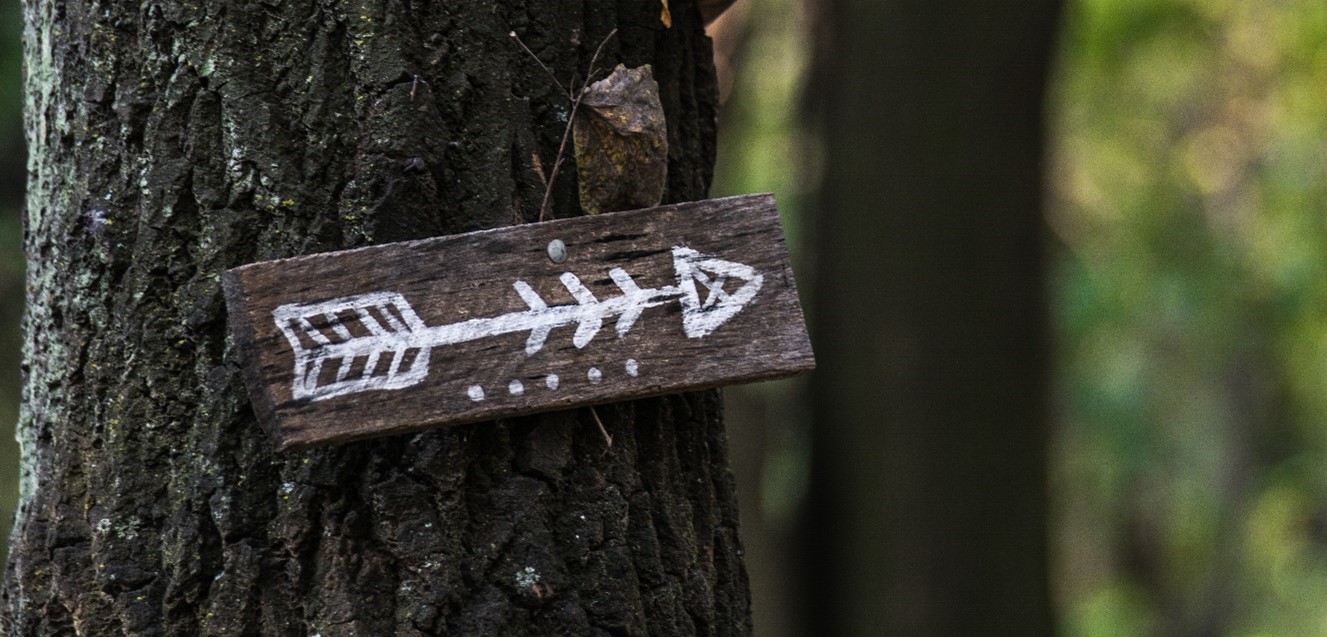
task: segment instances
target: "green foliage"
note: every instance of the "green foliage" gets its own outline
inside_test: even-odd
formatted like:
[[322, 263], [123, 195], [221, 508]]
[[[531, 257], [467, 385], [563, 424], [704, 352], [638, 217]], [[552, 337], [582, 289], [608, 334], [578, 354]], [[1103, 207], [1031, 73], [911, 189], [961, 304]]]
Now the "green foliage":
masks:
[[1327, 6], [1308, 0], [1251, 3], [1228, 0], [1139, 1], [1079, 0], [1071, 4], [1054, 104], [1051, 224], [1063, 249], [1056, 271], [1060, 431], [1057, 460], [1059, 579], [1069, 635], [1196, 634], [1319, 634], [1327, 630], [1327, 470], [1327, 206]]

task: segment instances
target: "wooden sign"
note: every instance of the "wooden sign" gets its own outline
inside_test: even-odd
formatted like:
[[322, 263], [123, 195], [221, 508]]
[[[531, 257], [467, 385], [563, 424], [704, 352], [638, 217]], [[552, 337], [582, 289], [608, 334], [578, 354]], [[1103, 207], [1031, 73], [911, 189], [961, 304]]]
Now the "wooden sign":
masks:
[[241, 353], [253, 408], [282, 450], [306, 446], [791, 375], [814, 365], [775, 204], [771, 195], [752, 195], [555, 221], [257, 263], [226, 271], [223, 278], [232, 334]]

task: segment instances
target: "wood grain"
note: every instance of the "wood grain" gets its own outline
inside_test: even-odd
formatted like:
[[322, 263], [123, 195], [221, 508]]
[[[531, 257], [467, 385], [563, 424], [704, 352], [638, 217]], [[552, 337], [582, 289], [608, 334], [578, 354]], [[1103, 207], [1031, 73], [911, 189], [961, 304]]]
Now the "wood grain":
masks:
[[[241, 356], [254, 410], [281, 450], [423, 429], [786, 376], [813, 368], [814, 362], [773, 196], [751, 195], [547, 222], [251, 264], [225, 272], [223, 280], [232, 334]], [[554, 264], [546, 250], [554, 238], [567, 244], [567, 260]], [[539, 344], [530, 325], [555, 324]], [[634, 304], [643, 307], [624, 332], [622, 318]], [[597, 332], [576, 319], [591, 315], [602, 323]], [[726, 267], [729, 278], [711, 291]], [[295, 345], [300, 345], [302, 366], [297, 365]], [[642, 293], [630, 297], [633, 283]]]

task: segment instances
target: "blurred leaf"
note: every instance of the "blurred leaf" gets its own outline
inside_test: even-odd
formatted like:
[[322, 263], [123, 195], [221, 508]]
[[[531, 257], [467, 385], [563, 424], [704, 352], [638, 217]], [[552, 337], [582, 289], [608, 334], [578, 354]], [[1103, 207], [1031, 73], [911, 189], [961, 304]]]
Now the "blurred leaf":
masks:
[[1140, 1], [1079, 0], [1070, 6], [1054, 110], [1051, 223], [1062, 249], [1057, 275], [1061, 424], [1056, 486], [1062, 503], [1060, 573], [1068, 634], [1323, 634], [1327, 613], [1318, 601], [1327, 590], [1327, 475], [1289, 469], [1327, 458], [1327, 175], [1327, 7], [1307, 0], [1255, 3], [1220, 0]]

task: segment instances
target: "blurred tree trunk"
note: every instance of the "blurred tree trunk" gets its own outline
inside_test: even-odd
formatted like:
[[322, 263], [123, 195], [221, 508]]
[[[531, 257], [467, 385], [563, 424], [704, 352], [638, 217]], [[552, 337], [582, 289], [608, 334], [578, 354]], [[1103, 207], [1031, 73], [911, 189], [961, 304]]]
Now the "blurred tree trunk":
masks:
[[1048, 330], [1042, 231], [1043, 103], [1059, 3], [1054, 0], [1026, 2], [932, 2], [892, 0], [829, 1], [817, 77], [827, 159], [816, 232], [815, 329], [819, 369], [814, 379], [815, 455], [807, 556], [812, 575], [809, 621], [819, 635], [1045, 635], [1054, 631], [1048, 587], [1047, 434]]
[[[529, 221], [536, 217], [542, 191], [533, 154], [549, 169], [571, 106], [542, 69], [507, 36], [515, 30], [565, 84], [585, 74], [593, 51], [613, 28], [599, 66], [653, 64], [667, 112], [671, 151], [667, 201], [704, 198], [712, 170], [716, 95], [710, 51], [694, 4], [673, 0], [671, 29], [661, 24], [658, 2], [312, 2], [113, 3], [90, 0], [27, 0], [26, 10], [27, 129], [32, 151], [25, 241], [29, 267], [22, 416], [23, 484], [19, 514], [0, 599], [0, 624], [17, 634], [252, 635], [744, 635], [750, 632], [747, 588], [717, 392], [705, 392], [598, 408], [614, 440], [608, 449], [587, 410], [482, 424], [278, 456], [253, 420], [226, 332], [218, 272], [261, 259]], [[554, 216], [576, 215], [574, 170], [562, 170], [555, 196]]]

